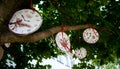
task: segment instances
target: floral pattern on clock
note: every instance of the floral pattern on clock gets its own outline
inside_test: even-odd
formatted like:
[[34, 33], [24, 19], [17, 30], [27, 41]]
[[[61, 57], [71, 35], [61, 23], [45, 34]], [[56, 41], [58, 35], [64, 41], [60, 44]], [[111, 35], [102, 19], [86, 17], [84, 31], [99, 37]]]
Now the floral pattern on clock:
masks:
[[86, 29], [85, 29], [83, 33], [83, 37], [84, 41], [90, 44], [92, 44], [96, 43], [99, 39], [99, 33], [97, 32], [98, 31], [92, 28], [88, 28]]

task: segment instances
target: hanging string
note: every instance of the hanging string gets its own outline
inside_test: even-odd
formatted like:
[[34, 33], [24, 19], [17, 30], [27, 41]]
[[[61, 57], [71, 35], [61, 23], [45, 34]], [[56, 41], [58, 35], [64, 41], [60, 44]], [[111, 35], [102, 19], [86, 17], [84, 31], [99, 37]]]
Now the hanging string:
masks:
[[65, 29], [66, 25], [62, 24], [61, 26], [62, 36], [62, 40], [63, 38], [63, 33]]
[[34, 9], [33, 5], [32, 0], [30, 0], [30, 5], [33, 11], [34, 11]]
[[67, 45], [67, 40], [63, 40], [61, 43], [61, 45], [71, 53], [73, 52], [70, 50], [70, 49]]
[[88, 26], [93, 29], [92, 30], [97, 37], [96, 31], [95, 33], [94, 26], [92, 25]]
[[67, 47], [67, 42], [64, 38], [64, 35], [63, 35], [66, 25], [64, 24], [61, 25], [62, 36], [63, 42], [61, 43], [63, 47], [67, 49], [71, 54], [72, 52], [68, 46]]

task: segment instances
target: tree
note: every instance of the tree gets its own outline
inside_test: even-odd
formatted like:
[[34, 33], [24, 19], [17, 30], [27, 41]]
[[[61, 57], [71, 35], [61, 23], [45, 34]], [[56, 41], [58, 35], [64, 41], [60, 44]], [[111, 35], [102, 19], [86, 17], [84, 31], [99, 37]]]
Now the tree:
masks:
[[[8, 67], [6, 64], [6, 60], [8, 59], [15, 62], [16, 63], [16, 67], [15, 68], [17, 69], [22, 68], [20, 69], [29, 68], [37, 68], [37, 69], [46, 67], [39, 65], [42, 60], [42, 58], [45, 58], [58, 57], [56, 56], [62, 53], [57, 49], [57, 46], [54, 39], [56, 33], [60, 32], [61, 30], [61, 25], [66, 25], [65, 30], [67, 34], [72, 35], [70, 36], [71, 44], [71, 49], [75, 49], [77, 48], [84, 47], [87, 49], [88, 53], [87, 57], [82, 61], [96, 60], [100, 60], [95, 63], [99, 63], [100, 65], [109, 63], [110, 61], [114, 62], [114, 60], [120, 57], [119, 55], [120, 47], [119, 48], [120, 42], [120, 25], [119, 21], [120, 17], [119, 9], [120, 5], [119, 6], [120, 2], [116, 0], [67, 0], [33, 0], [33, 5], [38, 5], [39, 9], [39, 13], [43, 15], [43, 23], [40, 29], [36, 32], [30, 35], [24, 36], [19, 36], [12, 33], [8, 30], [7, 25], [8, 24], [10, 19], [14, 12], [20, 9], [27, 8], [31, 8], [30, 4], [30, 0], [1, 0], [0, 3], [0, 29], [1, 34], [0, 35], [0, 45], [5, 49], [3, 59], [2, 59], [0, 64], [0, 68], [12, 69], [12, 67]], [[99, 41], [95, 44], [87, 44], [82, 38], [82, 34], [83, 30], [91, 26], [91, 25], [96, 29], [97, 29], [100, 35], [100, 37]], [[31, 59], [35, 59], [38, 61], [35, 67], [27, 62], [33, 60]], [[10, 48], [9, 49], [5, 48], [4, 47], [4, 43], [10, 43], [12, 44]], [[95, 59], [94, 55], [98, 56]]]

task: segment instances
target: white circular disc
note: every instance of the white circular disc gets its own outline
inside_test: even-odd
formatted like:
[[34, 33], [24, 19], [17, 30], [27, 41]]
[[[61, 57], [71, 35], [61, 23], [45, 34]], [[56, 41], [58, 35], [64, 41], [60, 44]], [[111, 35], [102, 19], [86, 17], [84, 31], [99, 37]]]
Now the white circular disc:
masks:
[[[70, 52], [70, 40], [66, 33], [62, 32], [59, 32], [56, 36], [55, 41], [56, 39], [56, 43], [59, 49], [62, 51], [68, 53], [66, 52]], [[63, 34], [63, 35], [62, 36], [62, 34]]]
[[2, 59], [4, 52], [3, 48], [0, 46], [0, 61]]
[[80, 59], [82, 59], [86, 57], [87, 55], [87, 50], [85, 48], [81, 47], [80, 49], [76, 49], [74, 52], [75, 56], [79, 58]]
[[42, 24], [43, 19], [42, 18], [42, 17], [38, 12], [34, 10], [34, 11], [31, 9], [23, 9], [21, 10], [20, 10], [14, 13], [12, 17], [9, 22], [8, 26], [10, 30], [11, 31], [16, 34], [23, 35], [27, 35], [32, 33], [38, 30]]
[[85, 29], [83, 33], [83, 37], [84, 41], [90, 44], [92, 44], [96, 43], [99, 39], [99, 33], [97, 32], [98, 31], [92, 28], [88, 28], [86, 29]]

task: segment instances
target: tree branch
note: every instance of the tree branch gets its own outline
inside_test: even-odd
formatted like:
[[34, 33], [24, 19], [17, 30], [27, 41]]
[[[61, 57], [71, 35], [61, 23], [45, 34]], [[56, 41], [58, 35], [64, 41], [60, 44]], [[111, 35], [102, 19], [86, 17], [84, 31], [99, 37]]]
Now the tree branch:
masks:
[[[54, 34], [61, 31], [61, 26], [55, 26], [57, 27], [53, 27], [44, 31], [40, 32], [25, 36], [19, 36], [9, 32], [7, 33], [5, 33], [1, 34], [1, 43], [8, 43], [21, 42], [33, 42], [44, 39], [51, 36], [51, 35], [55, 35]], [[76, 30], [83, 29], [84, 29], [90, 26], [89, 24], [85, 24], [87, 25], [82, 25], [70, 26], [66, 26], [64, 31]]]

